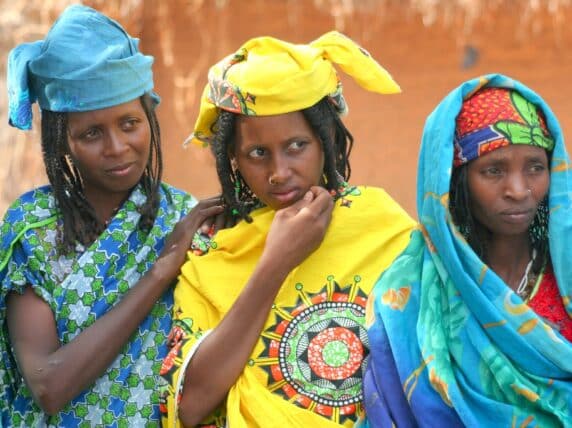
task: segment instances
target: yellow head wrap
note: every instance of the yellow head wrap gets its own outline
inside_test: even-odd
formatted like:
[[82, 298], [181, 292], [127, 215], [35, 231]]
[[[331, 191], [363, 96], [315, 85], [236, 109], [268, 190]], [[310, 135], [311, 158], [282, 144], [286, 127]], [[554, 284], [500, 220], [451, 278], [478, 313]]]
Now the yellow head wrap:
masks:
[[199, 115], [193, 133], [188, 140], [207, 146], [212, 136], [211, 127], [217, 120], [219, 109], [247, 115], [273, 115], [297, 111], [312, 106], [325, 96], [329, 96], [340, 114], [345, 113], [347, 108], [342, 92], [342, 86], [333, 64], [337, 64], [361, 86], [370, 91], [387, 94], [400, 92], [400, 88], [387, 71], [382, 67], [362, 48], [350, 39], [339, 32], [333, 31], [324, 35], [307, 45], [290, 43], [270, 37], [262, 37], [251, 39], [241, 46], [237, 52], [226, 57], [211, 67], [208, 74], [208, 82], [202, 94]]

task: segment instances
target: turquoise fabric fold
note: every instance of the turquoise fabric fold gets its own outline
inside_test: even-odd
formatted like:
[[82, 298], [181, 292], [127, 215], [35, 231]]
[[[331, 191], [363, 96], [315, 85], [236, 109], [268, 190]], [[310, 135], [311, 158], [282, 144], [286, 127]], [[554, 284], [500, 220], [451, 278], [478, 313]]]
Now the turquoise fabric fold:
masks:
[[561, 296], [568, 314], [572, 314], [572, 254], [569, 243], [572, 236], [571, 167], [560, 126], [553, 112], [541, 97], [518, 81], [499, 74], [491, 74], [465, 82], [446, 96], [428, 118], [425, 126], [419, 158], [417, 201], [420, 229], [413, 234], [410, 244], [378, 281], [371, 296], [370, 359], [364, 382], [366, 408], [368, 416], [365, 426], [467, 426], [506, 427], [511, 426], [544, 427], [572, 426], [572, 344], [532, 311], [495, 273], [484, 264], [466, 242], [452, 221], [448, 208], [448, 195], [452, 169], [455, 120], [464, 99], [483, 86], [513, 88], [542, 110], [555, 143], [550, 166], [549, 215], [549, 236], [551, 257]]

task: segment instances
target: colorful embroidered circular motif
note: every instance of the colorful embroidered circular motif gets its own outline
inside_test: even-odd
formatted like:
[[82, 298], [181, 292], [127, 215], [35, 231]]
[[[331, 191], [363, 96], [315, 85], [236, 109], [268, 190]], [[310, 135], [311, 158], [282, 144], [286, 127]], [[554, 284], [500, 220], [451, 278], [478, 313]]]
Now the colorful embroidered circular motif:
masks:
[[333, 380], [345, 379], [353, 375], [360, 367], [363, 360], [363, 347], [361, 342], [354, 332], [341, 327], [333, 327], [323, 331], [313, 338], [308, 347], [308, 362], [311, 370], [319, 376], [326, 379]]
[[342, 422], [348, 418], [355, 420], [361, 411], [362, 393], [362, 379], [365, 368], [364, 360], [368, 352], [367, 332], [364, 326], [366, 295], [358, 288], [359, 277], [355, 277], [356, 283], [342, 289], [330, 277], [325, 289], [313, 295], [306, 295], [301, 284], [296, 286], [301, 295], [298, 304], [293, 308], [272, 308], [278, 319], [276, 324], [262, 334], [266, 350], [251, 364], [258, 365], [269, 373], [269, 389], [302, 407], [310, 409], [337, 422]]

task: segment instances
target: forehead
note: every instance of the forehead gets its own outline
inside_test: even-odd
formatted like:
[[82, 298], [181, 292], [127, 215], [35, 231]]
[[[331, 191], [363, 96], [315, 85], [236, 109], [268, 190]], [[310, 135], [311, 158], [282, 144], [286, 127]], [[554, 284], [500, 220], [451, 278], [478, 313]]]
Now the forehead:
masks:
[[100, 109], [81, 112], [72, 112], [68, 113], [68, 124], [71, 126], [88, 122], [98, 122], [117, 118], [136, 113], [140, 114], [144, 112], [142, 104], [139, 98], [138, 98], [131, 101], [114, 106]]
[[547, 152], [544, 148], [527, 144], [511, 144], [480, 155], [470, 163], [480, 163], [494, 161], [507, 161], [505, 162], [517, 161], [521, 159], [536, 158], [547, 158]]
[[305, 118], [303, 114], [299, 111], [269, 116], [252, 116], [240, 115], [237, 120], [236, 127], [236, 135], [237, 143], [255, 142], [261, 144], [266, 144], [275, 142], [286, 141], [293, 138], [304, 136], [313, 136], [314, 132]]

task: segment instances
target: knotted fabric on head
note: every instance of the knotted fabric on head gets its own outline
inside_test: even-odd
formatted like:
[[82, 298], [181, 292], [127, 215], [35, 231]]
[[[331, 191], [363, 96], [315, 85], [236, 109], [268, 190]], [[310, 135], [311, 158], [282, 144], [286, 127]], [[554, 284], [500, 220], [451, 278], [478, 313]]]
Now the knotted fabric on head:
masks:
[[539, 109], [515, 90], [504, 88], [493, 87], [480, 89], [464, 101], [460, 112], [456, 119], [456, 129], [454, 143], [454, 167], [459, 166], [487, 153], [510, 144], [526, 144], [540, 147], [550, 151], [554, 148], [554, 141], [548, 131], [543, 115]]
[[[32, 104], [37, 101], [41, 109], [59, 112], [80, 112], [105, 108], [131, 101], [152, 90], [153, 86], [152, 64], [153, 57], [141, 54], [138, 50], [138, 39], [131, 38], [118, 23], [93, 9], [82, 5], [74, 5], [67, 8], [56, 21], [44, 40], [19, 45], [9, 53], [7, 68], [7, 76], [9, 107], [9, 124], [21, 129], [30, 129], [32, 124]], [[154, 101], [159, 102], [159, 97], [151, 92]]]
[[334, 64], [338, 66], [361, 86], [370, 91], [387, 94], [400, 92], [400, 88], [387, 71], [383, 68], [362, 48], [343, 34], [333, 31], [322, 36], [309, 44], [293, 44], [270, 37], [260, 37], [249, 40], [233, 54], [226, 57], [211, 67], [208, 74], [208, 82], [203, 92], [199, 114], [193, 133], [187, 141], [207, 145], [212, 138], [212, 125], [216, 122], [220, 109], [240, 114], [265, 116], [287, 113], [307, 108], [315, 104], [327, 95], [341, 115], [348, 110], [342, 94], [342, 86], [337, 74]]

